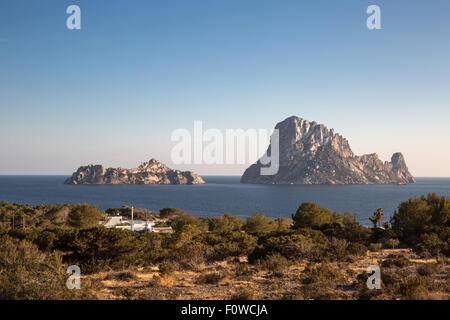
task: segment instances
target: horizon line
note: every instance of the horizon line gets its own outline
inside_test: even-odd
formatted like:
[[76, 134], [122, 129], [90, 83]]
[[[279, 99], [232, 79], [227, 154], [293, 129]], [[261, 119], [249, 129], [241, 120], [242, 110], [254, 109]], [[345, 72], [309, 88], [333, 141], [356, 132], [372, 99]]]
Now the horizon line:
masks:
[[[71, 174], [0, 174], [0, 177], [7, 176], [57, 176], [65, 176], [69, 177], [73, 175]], [[199, 175], [203, 177], [218, 177], [216, 176], [225, 177], [240, 177], [243, 175], [233, 174], [207, 174], [205, 175], [196, 173]], [[414, 178], [450, 178], [450, 176], [414, 176]]]

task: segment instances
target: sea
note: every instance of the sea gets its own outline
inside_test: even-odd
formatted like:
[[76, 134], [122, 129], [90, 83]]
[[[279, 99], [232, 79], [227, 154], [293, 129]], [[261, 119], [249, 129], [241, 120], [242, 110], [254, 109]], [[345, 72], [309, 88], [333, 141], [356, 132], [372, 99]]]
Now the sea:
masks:
[[65, 185], [64, 181], [68, 176], [0, 176], [0, 201], [5, 201], [31, 205], [48, 204], [69, 204], [86, 203], [97, 206], [101, 209], [130, 206], [158, 211], [166, 207], [180, 208], [195, 216], [204, 217], [213, 217], [229, 213], [245, 218], [257, 212], [262, 213], [271, 218], [290, 217], [303, 202], [314, 202], [328, 209], [342, 213], [349, 211], [356, 216], [360, 224], [369, 225], [368, 217], [378, 208], [382, 208], [387, 218], [392, 215], [400, 203], [412, 197], [435, 193], [450, 197], [450, 178], [417, 178], [417, 183], [405, 185], [264, 185], [240, 184], [240, 176], [204, 176], [205, 185], [164, 185], [160, 186], [138, 185]]

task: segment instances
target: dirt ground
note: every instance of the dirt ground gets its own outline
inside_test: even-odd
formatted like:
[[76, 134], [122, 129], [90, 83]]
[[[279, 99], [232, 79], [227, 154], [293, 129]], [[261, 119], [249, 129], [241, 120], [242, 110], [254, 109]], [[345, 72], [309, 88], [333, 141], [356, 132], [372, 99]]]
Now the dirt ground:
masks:
[[[245, 257], [233, 260], [220, 262], [199, 267], [197, 271], [175, 271], [168, 275], [160, 275], [158, 266], [107, 272], [103, 272], [83, 277], [82, 283], [88, 284], [88, 290], [96, 299], [167, 299], [174, 300], [247, 299], [303, 299], [301, 292], [301, 276], [307, 262], [299, 263], [292, 265], [281, 275], [275, 276], [265, 269], [258, 266], [248, 264]], [[428, 263], [436, 263], [436, 259], [421, 259], [409, 249], [384, 249], [377, 252], [368, 252], [365, 257], [358, 258], [354, 261], [329, 263], [342, 274], [342, 280], [334, 286], [332, 299], [355, 299], [357, 291], [355, 284], [358, 275], [365, 272], [370, 265], [377, 265], [389, 257], [405, 257], [413, 263], [404, 270], [411, 274], [417, 273], [417, 268], [421, 265]], [[446, 266], [433, 276], [433, 281], [443, 284], [434, 287], [438, 288], [429, 292], [428, 298], [437, 300], [450, 298], [447, 291], [440, 288], [448, 288], [450, 269]], [[212, 274], [218, 275], [215, 277], [207, 278]]]

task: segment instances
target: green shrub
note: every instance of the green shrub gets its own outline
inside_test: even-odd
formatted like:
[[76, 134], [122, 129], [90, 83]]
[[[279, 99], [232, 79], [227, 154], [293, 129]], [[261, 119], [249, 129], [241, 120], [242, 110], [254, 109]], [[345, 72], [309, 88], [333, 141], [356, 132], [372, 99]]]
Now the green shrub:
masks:
[[187, 232], [183, 229], [187, 226], [195, 226], [200, 232], [204, 232], [208, 231], [208, 224], [206, 220], [201, 219], [189, 214], [181, 214], [183, 215], [176, 216], [169, 221], [169, 225], [173, 228], [175, 232], [180, 232], [184, 231]]
[[254, 274], [253, 273], [253, 272], [246, 263], [238, 263], [235, 267], [234, 272], [236, 277], [248, 277]]
[[403, 257], [399, 257], [395, 258], [389, 258], [383, 261], [382, 260], [381, 266], [387, 268], [397, 267], [398, 268], [403, 268], [407, 266], [411, 265], [411, 263], [407, 258]]
[[254, 213], [252, 216], [247, 219], [243, 227], [243, 229], [247, 232], [251, 234], [256, 234], [265, 233], [269, 232], [274, 231], [277, 229], [278, 225], [268, 218], [263, 214], [258, 213]]
[[162, 275], [171, 275], [175, 270], [176, 269], [174, 265], [169, 262], [165, 261], [158, 265], [159, 273]]
[[197, 278], [196, 283], [199, 284], [218, 284], [221, 280], [225, 278], [225, 276], [219, 273], [215, 272], [204, 272]]
[[172, 261], [178, 264], [182, 269], [187, 270], [198, 270], [205, 262], [205, 254], [203, 249], [201, 246], [193, 244], [186, 244], [178, 248], [173, 249], [170, 253], [168, 258]]
[[293, 224], [293, 222], [291, 219], [283, 217], [280, 217], [274, 220], [276, 231], [281, 232], [285, 232], [290, 230]]
[[175, 217], [181, 216], [187, 214], [184, 210], [177, 208], [168, 207], [160, 210], [160, 218], [165, 219], [171, 219]]
[[419, 254], [426, 257], [433, 256], [437, 256], [441, 254], [441, 253], [448, 254], [448, 243], [441, 240], [437, 234], [433, 233], [425, 233], [420, 236], [414, 248], [414, 251]]
[[450, 264], [450, 261], [447, 257], [443, 255], [438, 255], [436, 258], [437, 263], [440, 265], [445, 266]]
[[282, 255], [286, 258], [292, 261], [299, 261], [303, 259], [308, 259], [316, 261], [324, 258], [324, 254], [328, 246], [316, 243], [314, 240], [307, 236], [300, 234], [292, 234], [290, 235], [265, 237], [260, 239], [261, 244], [249, 253], [248, 257], [251, 264], [273, 253], [278, 253]]
[[381, 273], [382, 285], [385, 290], [393, 296], [400, 294], [400, 287], [402, 283], [408, 276], [407, 270], [400, 268], [381, 268]]
[[224, 260], [229, 257], [236, 257], [246, 255], [256, 247], [257, 243], [257, 237], [249, 234], [237, 231], [230, 232], [226, 232], [218, 234], [214, 233], [205, 233], [201, 234], [194, 239], [195, 242], [201, 243], [205, 251], [205, 258], [209, 261], [219, 261]]
[[249, 287], [240, 287], [231, 295], [230, 300], [253, 300], [257, 299], [258, 296], [256, 292], [253, 288]]
[[383, 245], [382, 243], [371, 243], [369, 246], [369, 250], [373, 252], [375, 252], [380, 251]]
[[44, 251], [51, 251], [53, 248], [55, 239], [57, 238], [55, 233], [54, 232], [46, 231], [42, 231], [35, 240], [34, 243], [38, 245], [39, 248]]
[[272, 276], [278, 277], [282, 277], [287, 271], [290, 265], [291, 265], [287, 259], [283, 256], [277, 253], [276, 254], [272, 254], [268, 256], [263, 260], [261, 262], [262, 266], [272, 274]]
[[121, 272], [111, 273], [106, 276], [105, 279], [106, 280], [112, 280], [125, 281], [129, 281], [138, 279], [136, 275], [132, 272], [130, 271], [123, 271]]
[[428, 292], [426, 280], [422, 277], [418, 276], [417, 277], [411, 278], [403, 282], [401, 289], [402, 294], [404, 295], [406, 299], [411, 300], [423, 300], [428, 298]]
[[302, 288], [303, 294], [306, 299], [332, 299], [335, 294], [333, 291], [338, 284], [344, 279], [338, 270], [325, 263], [309, 263], [305, 268], [302, 274], [302, 281], [303, 285]]
[[413, 245], [417, 242], [420, 236], [430, 230], [434, 230], [430, 232], [437, 232], [438, 238], [442, 234], [448, 236], [449, 231], [450, 211], [450, 197], [439, 196], [435, 194], [428, 194], [427, 197], [423, 196], [419, 198], [411, 198], [407, 201], [400, 204], [391, 219], [392, 228], [401, 240], [405, 241]]
[[380, 208], [378, 208], [373, 214], [373, 216], [369, 217], [369, 222], [370, 220], [373, 224], [373, 227], [376, 228], [381, 222], [383, 218], [384, 214], [383, 210]]
[[333, 237], [330, 242], [330, 249], [329, 254], [332, 255], [335, 260], [343, 260], [347, 255], [347, 250], [349, 246], [349, 243], [344, 239], [335, 238]]
[[362, 256], [366, 255], [367, 251], [368, 250], [366, 246], [360, 243], [350, 243], [347, 248], [347, 254], [349, 255], [358, 256]]
[[295, 289], [291, 289], [284, 292], [281, 299], [284, 300], [303, 300], [305, 299], [303, 293], [303, 291], [299, 288], [293, 288]]
[[84, 273], [92, 273], [104, 270], [108, 268], [119, 269], [123, 269], [131, 266], [135, 266], [143, 263], [143, 252], [145, 252], [145, 245], [140, 234], [128, 230], [110, 229], [100, 226], [94, 228], [66, 231], [60, 231], [57, 241], [55, 241], [55, 248], [61, 251], [66, 252], [65, 261], [72, 264], [78, 264]]
[[357, 299], [362, 300], [376, 300], [384, 298], [386, 300], [392, 298], [387, 293], [386, 287], [384, 282], [382, 281], [380, 289], [369, 289], [367, 285], [367, 281], [370, 275], [365, 271], [364, 271], [358, 275], [354, 284], [355, 288], [357, 291], [356, 295]]
[[400, 242], [398, 241], [400, 240], [396, 239], [391, 238], [387, 240], [386, 245], [388, 247], [393, 249], [398, 246]]
[[75, 205], [71, 210], [68, 216], [68, 221], [67, 221], [69, 225], [75, 228], [85, 228], [92, 227], [99, 224], [99, 221], [105, 216], [97, 207], [86, 204], [81, 204], [79, 205]]
[[0, 300], [26, 300], [69, 299], [73, 297], [73, 292], [67, 289], [66, 284], [66, 280], [68, 276], [65, 272], [65, 267], [62, 263], [60, 255], [56, 254], [49, 254], [39, 251], [37, 246], [26, 240], [20, 240], [13, 239], [7, 236], [0, 236]]
[[137, 293], [136, 289], [128, 287], [123, 287], [125, 288], [118, 288], [114, 290], [114, 295], [119, 297], [123, 299], [129, 300], [133, 299], [137, 296], [138, 292]]
[[234, 216], [229, 213], [227, 213], [220, 217], [209, 218], [208, 223], [209, 231], [219, 233], [236, 231], [240, 231], [244, 225], [245, 224], [245, 220], [241, 218]]
[[440, 267], [436, 264], [432, 263], [426, 263], [417, 267], [417, 271], [419, 275], [423, 276], [427, 276], [432, 275], [438, 272], [439, 268]]
[[301, 204], [294, 215], [291, 216], [294, 222], [294, 228], [320, 228], [322, 225], [331, 223], [331, 217], [333, 212], [314, 203], [310, 202], [306, 202]]

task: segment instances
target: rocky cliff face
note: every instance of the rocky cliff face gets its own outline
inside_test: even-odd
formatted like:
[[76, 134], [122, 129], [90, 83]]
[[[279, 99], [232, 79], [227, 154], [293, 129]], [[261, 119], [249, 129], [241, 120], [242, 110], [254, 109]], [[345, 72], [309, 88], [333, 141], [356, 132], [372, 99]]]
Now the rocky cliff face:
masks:
[[[415, 179], [409, 172], [402, 154], [397, 152], [392, 156], [391, 161], [382, 162], [375, 153], [361, 156], [354, 155], [347, 140], [333, 130], [329, 130], [323, 125], [293, 116], [277, 124], [275, 128], [279, 130], [279, 170], [277, 174], [264, 176], [260, 174], [261, 162], [259, 161], [248, 168], [241, 178], [241, 183], [278, 184], [385, 184], [392, 183], [401, 184], [414, 183]], [[268, 154], [270, 155], [271, 147], [269, 145]]]
[[152, 185], [175, 184], [205, 184], [204, 180], [199, 176], [192, 172], [175, 170], [169, 168], [158, 160], [152, 159], [148, 162], [144, 162], [137, 168], [133, 169], [111, 168], [106, 168], [102, 165], [90, 165], [81, 167], [69, 178], [65, 182], [65, 184], [141, 184]]

